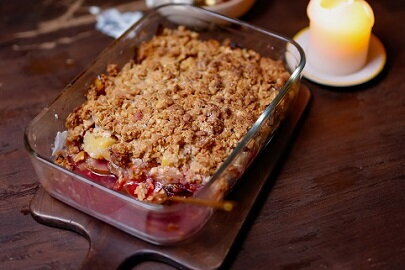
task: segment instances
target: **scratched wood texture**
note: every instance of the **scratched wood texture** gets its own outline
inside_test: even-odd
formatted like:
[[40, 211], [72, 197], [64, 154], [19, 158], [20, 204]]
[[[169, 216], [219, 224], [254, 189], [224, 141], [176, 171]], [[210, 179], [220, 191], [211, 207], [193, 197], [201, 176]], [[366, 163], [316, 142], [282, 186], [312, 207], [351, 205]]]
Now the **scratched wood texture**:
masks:
[[[362, 86], [343, 90], [325, 87], [307, 82], [313, 93], [312, 104], [289, 152], [279, 170], [277, 179], [262, 207], [256, 210], [257, 216], [237, 252], [231, 257], [228, 267], [232, 269], [405, 269], [405, 79], [405, 63], [403, 25], [405, 14], [405, 2], [395, 0], [369, 1], [375, 11], [376, 23], [373, 31], [385, 43], [389, 59], [385, 71], [375, 80]], [[95, 0], [88, 1], [68, 0], [18, 1], [2, 0], [0, 6], [0, 269], [77, 269], [86, 255], [88, 248], [87, 240], [73, 233], [37, 224], [29, 215], [28, 205], [38, 187], [37, 180], [24, 149], [22, 139], [24, 127], [76, 75], [112, 40], [94, 29], [94, 18], [88, 14], [88, 7], [94, 5], [106, 8], [117, 4], [123, 11], [139, 7], [139, 1]], [[307, 1], [260, 0], [243, 19], [256, 25], [290, 36], [308, 24], [305, 12]], [[146, 261], [136, 269], [172, 269], [167, 266]]]

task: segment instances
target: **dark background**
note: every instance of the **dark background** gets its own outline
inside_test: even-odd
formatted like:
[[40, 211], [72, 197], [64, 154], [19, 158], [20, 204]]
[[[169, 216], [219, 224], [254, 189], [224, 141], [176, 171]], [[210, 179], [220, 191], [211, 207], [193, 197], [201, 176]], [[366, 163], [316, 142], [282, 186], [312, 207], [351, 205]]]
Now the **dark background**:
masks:
[[[276, 175], [276, 179], [263, 201], [239, 250], [231, 255], [229, 261], [231, 269], [302, 269], [306, 268], [359, 269], [405, 269], [405, 83], [404, 24], [405, 12], [404, 2], [395, 0], [379, 1], [370, 1], [376, 17], [374, 32], [384, 43], [388, 54], [388, 62], [382, 74], [372, 81], [359, 87], [336, 89], [303, 81], [312, 91], [313, 97], [305, 118]], [[71, 17], [65, 11], [79, 1], [57, 0], [29, 1], [1, 0], [0, 8], [0, 269], [77, 269], [86, 255], [88, 247], [87, 240], [74, 233], [44, 226], [35, 222], [29, 214], [29, 203], [38, 188], [38, 182], [23, 145], [23, 132], [29, 121], [61, 91], [112, 39], [94, 30], [94, 20], [88, 13], [88, 6], [95, 5], [105, 8], [118, 5], [122, 10], [131, 9], [140, 4], [134, 1], [84, 1]], [[299, 30], [309, 24], [305, 13], [308, 1], [260, 0], [242, 20], [291, 37]], [[166, 269], [171, 268], [153, 263], [145, 263], [140, 268]]]

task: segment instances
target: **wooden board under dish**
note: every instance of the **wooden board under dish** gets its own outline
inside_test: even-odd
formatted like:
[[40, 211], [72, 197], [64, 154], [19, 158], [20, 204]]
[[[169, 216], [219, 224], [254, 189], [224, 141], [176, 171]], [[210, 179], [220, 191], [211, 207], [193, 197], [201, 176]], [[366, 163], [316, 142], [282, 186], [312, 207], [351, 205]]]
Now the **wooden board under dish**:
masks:
[[275, 180], [276, 168], [289, 143], [310, 99], [310, 92], [307, 87], [302, 86], [291, 114], [287, 117], [267, 146], [248, 170], [238, 184], [227, 198], [237, 202], [236, 208], [230, 212], [217, 211], [200, 232], [187, 240], [178, 244], [169, 246], [158, 246], [151, 244], [132, 236], [75, 209], [49, 196], [43, 188], [39, 189], [32, 201], [30, 207], [32, 215], [38, 222], [51, 226], [76, 231], [90, 240], [90, 251], [82, 265], [82, 269], [106, 269], [129, 268], [138, 262], [153, 260], [163, 262], [184, 269], [217, 269], [227, 261], [232, 260], [232, 250], [237, 250], [238, 245], [244, 237], [255, 215], [260, 208], [263, 200], [269, 193]]

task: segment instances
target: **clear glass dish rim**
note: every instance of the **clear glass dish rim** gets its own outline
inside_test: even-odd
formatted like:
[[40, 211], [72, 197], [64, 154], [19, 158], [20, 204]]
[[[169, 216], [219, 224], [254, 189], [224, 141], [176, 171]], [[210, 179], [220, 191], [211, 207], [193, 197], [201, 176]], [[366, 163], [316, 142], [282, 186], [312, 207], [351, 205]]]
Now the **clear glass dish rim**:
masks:
[[269, 36], [276, 38], [285, 42], [294, 46], [299, 53], [300, 59], [299, 63], [281, 89], [279, 93], [276, 97], [265, 109], [235, 148], [232, 151], [206, 184], [197, 193], [202, 193], [212, 185], [216, 179], [232, 162], [237, 156], [240, 151], [242, 151], [251, 138], [258, 132], [263, 124], [286, 94], [293, 82], [299, 79], [306, 62], [305, 55], [303, 50], [298, 43], [291, 39], [282, 35], [275, 33], [239, 20], [225, 16], [215, 12], [191, 5], [185, 4], [165, 4], [152, 9], [145, 14], [139, 21], [135, 23], [124, 33], [110, 44], [95, 57], [86, 68], [82, 71], [57, 95], [55, 99], [51, 102], [34, 117], [25, 129], [24, 134], [24, 144], [26, 149], [32, 157], [64, 173], [93, 187], [98, 188], [110, 194], [130, 203], [154, 212], [171, 212], [179, 210], [185, 204], [163, 205], [141, 201], [119, 192], [105, 187], [85, 177], [56, 164], [51, 160], [42, 156], [31, 147], [28, 135], [35, 124], [65, 92], [69, 91], [71, 86], [88, 70], [108, 51], [112, 48], [131, 31], [146, 20], [159, 12], [159, 10], [169, 7], [185, 7], [190, 8], [209, 16], [227, 21], [227, 22], [240, 25]]

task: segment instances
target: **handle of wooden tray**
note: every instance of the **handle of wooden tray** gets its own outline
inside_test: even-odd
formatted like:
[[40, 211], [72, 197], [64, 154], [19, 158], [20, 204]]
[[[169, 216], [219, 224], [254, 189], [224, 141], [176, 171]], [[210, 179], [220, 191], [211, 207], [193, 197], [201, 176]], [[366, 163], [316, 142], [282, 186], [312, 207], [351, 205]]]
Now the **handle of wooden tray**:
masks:
[[[81, 212], [64, 204], [48, 195], [44, 189], [40, 187], [30, 204], [31, 214], [36, 221], [43, 224], [73, 231], [79, 233], [90, 241], [90, 247], [87, 255], [81, 266], [81, 269], [128, 269], [139, 263], [151, 260], [157, 261], [180, 267], [180, 265], [164, 255], [154, 251], [152, 248], [148, 248], [149, 244], [141, 240], [135, 238]], [[127, 241], [130, 237], [132, 241]]]
[[[128, 245], [128, 241], [115, 237], [111, 239], [105, 237], [91, 242], [89, 251], [80, 268], [84, 270], [91, 269], [132, 269], [137, 265], [143, 262], [150, 261], [155, 261], [167, 264], [179, 268], [184, 268], [184, 266], [160, 253], [155, 250], [151, 250], [146, 248], [142, 245], [138, 247], [133, 245]], [[107, 235], [109, 235], [107, 231]]]

